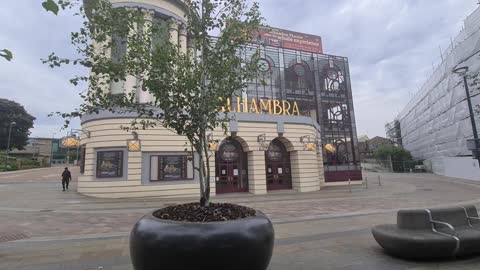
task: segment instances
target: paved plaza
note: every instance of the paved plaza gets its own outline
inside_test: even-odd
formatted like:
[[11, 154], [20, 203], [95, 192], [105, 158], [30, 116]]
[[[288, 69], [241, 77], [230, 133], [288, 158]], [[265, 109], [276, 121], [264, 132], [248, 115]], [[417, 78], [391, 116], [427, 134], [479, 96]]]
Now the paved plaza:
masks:
[[[368, 188], [364, 185], [352, 186], [351, 193], [347, 186], [323, 188], [319, 193], [276, 192], [261, 196], [235, 194], [218, 196], [212, 200], [222, 202], [233, 202], [263, 211], [273, 220], [276, 234], [275, 250], [269, 269], [295, 270], [314, 269], [480, 269], [480, 258], [470, 258], [437, 262], [409, 261], [393, 258], [385, 254], [371, 236], [370, 229], [374, 224], [395, 223], [395, 212], [401, 208], [428, 207], [474, 204], [480, 205], [480, 182], [455, 179], [428, 174], [400, 174], [364, 173], [368, 180]], [[62, 167], [21, 172], [0, 174], [0, 269], [50, 270], [63, 269], [74, 270], [131, 269], [128, 242], [129, 232], [136, 220], [149, 211], [163, 206], [195, 200], [169, 200], [154, 198], [130, 199], [102, 199], [86, 197], [75, 192], [77, 182], [73, 181], [70, 191], [62, 192], [59, 177]], [[74, 176], [78, 175], [78, 169], [73, 169]], [[379, 186], [378, 176], [382, 182]]]

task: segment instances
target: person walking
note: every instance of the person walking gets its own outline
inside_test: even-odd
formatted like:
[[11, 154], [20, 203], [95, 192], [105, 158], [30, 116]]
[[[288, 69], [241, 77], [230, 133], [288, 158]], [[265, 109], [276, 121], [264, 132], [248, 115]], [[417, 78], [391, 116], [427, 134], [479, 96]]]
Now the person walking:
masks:
[[65, 169], [62, 174], [62, 181], [63, 191], [68, 190], [69, 183], [71, 179], [71, 173], [68, 169], [68, 167], [65, 167]]

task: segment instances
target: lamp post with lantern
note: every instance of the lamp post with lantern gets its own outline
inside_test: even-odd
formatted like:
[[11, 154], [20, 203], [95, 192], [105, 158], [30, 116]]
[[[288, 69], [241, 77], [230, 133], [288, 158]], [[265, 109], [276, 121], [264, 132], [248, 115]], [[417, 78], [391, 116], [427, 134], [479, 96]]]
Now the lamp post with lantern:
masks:
[[55, 131], [52, 135], [51, 147], [50, 160], [49, 158], [50, 167], [52, 167], [53, 155], [54, 149], [53, 145], [54, 147], [54, 141], [56, 132]]
[[16, 126], [16, 122], [11, 122], [9, 125], [8, 139], [7, 142], [6, 155], [4, 167], [4, 171], [7, 171], [8, 167], [7, 169], [9, 154], [10, 145], [11, 135], [12, 128], [15, 124]]
[[463, 67], [459, 67], [454, 69], [452, 72], [459, 75], [463, 77], [464, 88], [465, 88], [469, 113], [470, 118], [473, 132], [474, 141], [474, 145], [475, 149], [473, 149], [473, 153], [474, 157], [478, 160], [480, 167], [480, 141], [478, 135], [478, 133], [474, 116], [474, 113], [467, 81], [467, 73], [469, 68], [465, 66]]
[[90, 132], [86, 130], [84, 130], [72, 129], [67, 135], [66, 137], [62, 138], [61, 143], [63, 147], [67, 148], [67, 163], [68, 165], [70, 159], [69, 155], [70, 149], [75, 147], [77, 150], [77, 155], [76, 153], [77, 160], [78, 162], [79, 152], [80, 142], [80, 138], [79, 133], [85, 134], [86, 138], [90, 138]]

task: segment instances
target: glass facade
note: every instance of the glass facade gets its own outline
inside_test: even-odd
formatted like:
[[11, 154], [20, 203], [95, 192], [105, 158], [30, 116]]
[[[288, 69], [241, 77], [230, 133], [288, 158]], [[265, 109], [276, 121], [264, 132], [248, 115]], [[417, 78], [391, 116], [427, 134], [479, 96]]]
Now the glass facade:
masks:
[[354, 180], [361, 180], [361, 174], [351, 86], [348, 63], [348, 59], [344, 57], [298, 51], [259, 45], [251, 45], [246, 49], [244, 57], [248, 60], [254, 59], [258, 64], [258, 74], [245, 90], [238, 94], [243, 100], [253, 98], [267, 100], [269, 99], [287, 101], [291, 104], [298, 103], [300, 115], [312, 117], [320, 126], [321, 140], [325, 172], [325, 177], [327, 182]]

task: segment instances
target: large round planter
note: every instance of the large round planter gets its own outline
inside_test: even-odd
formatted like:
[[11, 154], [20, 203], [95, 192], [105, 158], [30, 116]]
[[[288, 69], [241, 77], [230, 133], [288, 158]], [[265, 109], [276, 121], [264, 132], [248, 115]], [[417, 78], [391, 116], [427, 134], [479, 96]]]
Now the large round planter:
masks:
[[268, 266], [273, 252], [274, 236], [274, 231], [271, 221], [261, 212], [257, 211], [255, 216], [231, 221], [199, 223], [189, 222], [181, 222], [158, 219], [150, 213], [141, 218], [135, 225], [130, 236], [130, 251], [132, 263], [135, 270], [179, 270], [183, 269], [234, 270], [265, 270]]

